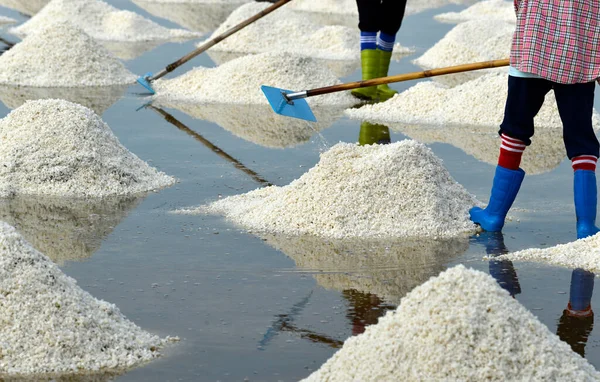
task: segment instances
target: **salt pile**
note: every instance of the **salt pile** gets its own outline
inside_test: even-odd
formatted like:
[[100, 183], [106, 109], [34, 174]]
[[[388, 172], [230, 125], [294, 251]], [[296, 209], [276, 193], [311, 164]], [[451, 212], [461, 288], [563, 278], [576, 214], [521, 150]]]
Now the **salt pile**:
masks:
[[16, 20], [9, 17], [1, 16], [0, 14], [0, 26], [6, 25], [8, 24], [12, 24], [17, 22]]
[[[308, 18], [307, 18], [284, 7], [262, 18], [211, 48], [212, 51], [222, 51], [243, 53], [282, 52], [301, 56], [332, 60], [354, 60], [359, 58], [359, 33], [354, 29], [342, 26], [323, 26], [313, 23]], [[236, 9], [211, 36], [209, 39], [216, 37], [241, 22], [267, 8], [270, 4], [262, 2], [251, 2]], [[282, 31], [282, 33], [273, 33], [273, 31]]]
[[[513, 33], [515, 28], [514, 24], [496, 20], [474, 20], [458, 24], [433, 46], [420, 57], [414, 60], [415, 64], [427, 70], [431, 69], [483, 61], [503, 59], [509, 57]], [[506, 68], [480, 70], [436, 77], [437, 81], [453, 86], [478, 77], [491, 71], [507, 72]]]
[[[354, 119], [367, 120], [372, 122], [391, 123], [468, 126], [487, 126], [497, 128], [503, 120], [504, 110], [508, 89], [508, 78], [506, 74], [498, 73], [489, 73], [481, 77], [458, 86], [451, 88], [432, 81], [423, 81], [383, 103], [367, 105], [357, 109], [348, 109], [345, 114]], [[562, 128], [562, 122], [559, 115], [553, 91], [549, 92], [541, 109], [534, 121], [536, 128]], [[596, 127], [599, 125], [596, 112], [594, 119]]]
[[304, 272], [309, 272], [321, 287], [340, 291], [352, 290], [375, 295], [392, 304], [398, 304], [401, 298], [417, 286], [422, 284], [445, 269], [445, 264], [468, 249], [469, 243], [467, 238], [458, 238], [443, 240], [419, 239], [403, 239], [399, 240], [354, 238], [341, 240], [327, 239], [304, 235], [300, 236], [260, 235], [261, 239], [295, 261], [297, 268]]
[[466, 9], [460, 12], [451, 12], [440, 14], [433, 17], [440, 22], [457, 23], [474, 20], [500, 20], [509, 23], [516, 23], [516, 15], [513, 1], [497, 0], [486, 0], [477, 3]]
[[[498, 135], [498, 127], [448, 126], [443, 128], [427, 126], [393, 124], [389, 127], [400, 132], [408, 137], [427, 144], [439, 142], [446, 143], [458, 148], [480, 161], [493, 165], [497, 164], [501, 141]], [[566, 157], [562, 134], [562, 129], [552, 128], [536, 128], [536, 133], [532, 139], [532, 144], [525, 150], [520, 167], [529, 175], [545, 173], [555, 169]]]
[[347, 339], [343, 347], [317, 371], [303, 381], [390, 381], [413, 380], [460, 381], [507, 381], [544, 380], [585, 381], [600, 380], [600, 375], [588, 361], [574, 352], [531, 313], [503, 289], [488, 275], [459, 265], [446, 271], [410, 292], [402, 301], [398, 309], [387, 313], [376, 325], [369, 326], [363, 334]]
[[600, 233], [596, 235], [564, 244], [557, 245], [549, 248], [535, 248], [523, 250], [511, 253], [496, 258], [507, 259], [515, 261], [526, 261], [543, 263], [570, 268], [581, 268], [596, 273], [600, 272]]
[[0, 85], [0, 101], [6, 106], [11, 109], [15, 109], [19, 107], [29, 100], [48, 99], [61, 99], [76, 103], [91, 109], [97, 114], [101, 115], [124, 95], [129, 85], [119, 85], [95, 87], [71, 87], [63, 88], [57, 87], [51, 88], [5, 85]]
[[282, 116], [273, 112], [269, 105], [238, 105], [216, 104], [203, 104], [163, 101], [159, 101], [152, 104], [158, 106], [177, 109], [197, 119], [215, 123], [236, 136], [253, 143], [270, 148], [284, 148], [296, 146], [306, 142], [316, 133], [331, 126], [343, 113], [343, 108], [335, 107], [317, 107], [312, 110], [318, 122], [314, 123], [307, 123], [306, 121]]
[[67, 21], [72, 23], [80, 28], [92, 37], [99, 40], [122, 41], [143, 41], [181, 39], [187, 39], [200, 36], [190, 31], [165, 28], [133, 12], [120, 10], [100, 0], [52, 0], [43, 10], [26, 22], [15, 28], [10, 32], [22, 37], [38, 31], [53, 23]]
[[0, 57], [0, 84], [40, 87], [59, 87], [104, 86], [122, 84], [130, 84], [135, 82], [136, 76], [127, 70], [123, 64], [92, 38], [79, 29], [68, 23], [55, 23], [30, 35]]
[[298, 179], [283, 187], [273, 186], [255, 190], [245, 194], [229, 197], [191, 211], [197, 213], [207, 212], [224, 215], [236, 223], [256, 231], [297, 235], [305, 234], [331, 238], [366, 237], [411, 237], [418, 236], [446, 238], [460, 236], [475, 232], [476, 228], [468, 218], [468, 210], [477, 203], [476, 199], [453, 179], [433, 152], [422, 144], [409, 140], [391, 144], [363, 146], [347, 143], [339, 143], [321, 155], [319, 163]]
[[0, 195], [4, 196], [21, 194], [32, 195], [53, 195], [63, 197], [101, 197], [136, 194], [165, 187], [174, 183], [175, 179], [153, 168], [123, 147], [107, 125], [91, 110], [79, 105], [62, 100], [29, 101], [0, 120], [0, 175]]
[[35, 14], [43, 8], [50, 0], [0, 0], [0, 6], [16, 10], [19, 12], [30, 16]]
[[0, 374], [72, 373], [93, 372], [109, 369], [128, 368], [159, 356], [157, 350], [167, 341], [146, 332], [124, 317], [115, 305], [96, 299], [87, 292], [78, 287], [75, 280], [67, 276], [47, 257], [30, 246], [14, 228], [5, 223], [0, 222], [0, 323], [1, 352], [0, 365]]
[[131, 196], [96, 200], [92, 199], [68, 199], [56, 197], [50, 198], [44, 198], [26, 196], [22, 197], [0, 199], [0, 220], [12, 225], [34, 248], [43, 253], [55, 263], [62, 264], [66, 261], [74, 261], [87, 259], [95, 253], [101, 246], [102, 242], [127, 215], [132, 210], [138, 205], [142, 198]]
[[[343, 14], [356, 16], [356, 22], [358, 22], [358, 11], [356, 1], [350, 0], [296, 0], [287, 5], [291, 9], [307, 12], [334, 14]], [[441, 7], [451, 4], [471, 4], [478, 0], [408, 0], [405, 12], [406, 15], [409, 15], [421, 12], [425, 10]]]
[[[245, 56], [229, 62], [215, 68], [198, 67], [178, 77], [168, 80], [158, 80], [153, 84], [156, 91], [156, 99], [163, 99], [202, 103], [247, 104], [269, 104], [260, 88], [262, 84], [288, 89], [299, 90], [337, 84], [341, 83], [330, 70], [320, 65], [312, 59], [293, 56], [283, 53], [264, 53], [262, 54]], [[332, 105], [349, 106], [357, 102], [348, 92], [339, 92], [308, 99], [310, 105]]]

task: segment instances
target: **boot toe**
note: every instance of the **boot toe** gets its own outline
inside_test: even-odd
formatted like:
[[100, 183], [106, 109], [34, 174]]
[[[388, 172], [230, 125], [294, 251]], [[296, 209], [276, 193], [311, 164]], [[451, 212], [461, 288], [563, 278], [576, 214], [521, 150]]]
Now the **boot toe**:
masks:
[[581, 239], [593, 236], [599, 232], [600, 232], [600, 229], [593, 224], [578, 224], [577, 227], [577, 239]]
[[487, 211], [478, 207], [472, 207], [469, 212], [471, 220], [475, 223], [479, 225], [484, 231], [491, 232], [498, 232], [502, 230], [504, 223], [504, 217], [489, 214]]

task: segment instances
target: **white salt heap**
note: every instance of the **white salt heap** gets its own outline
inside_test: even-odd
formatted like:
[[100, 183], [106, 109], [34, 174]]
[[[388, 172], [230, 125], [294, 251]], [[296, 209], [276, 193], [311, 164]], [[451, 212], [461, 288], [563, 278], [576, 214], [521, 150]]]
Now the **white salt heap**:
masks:
[[[336, 76], [326, 67], [309, 58], [304, 58], [288, 55], [284, 53], [264, 53], [262, 54], [245, 56], [226, 63], [216, 68], [210, 68], [198, 67], [178, 77], [168, 80], [158, 80], [153, 84], [156, 91], [156, 98], [202, 103], [251, 104], [269, 104], [260, 88], [262, 84], [292, 90], [300, 90], [337, 84], [341, 83]], [[322, 96], [311, 98], [307, 100], [311, 105], [352, 105], [357, 101], [347, 92], [338, 92]]]
[[[358, 18], [358, 8], [355, 0], [294, 0], [287, 6], [291, 9], [308, 12], [335, 14], [355, 15]], [[451, 4], [471, 4], [477, 0], [408, 0], [405, 12], [406, 15], [409, 15], [421, 12], [425, 10], [441, 7]], [[358, 24], [358, 19], [356, 21]]]
[[600, 233], [596, 235], [586, 238], [548, 248], [535, 248], [523, 250], [511, 253], [496, 258], [499, 259], [508, 259], [516, 261], [527, 261], [543, 263], [570, 268], [581, 268], [596, 273], [600, 272]]
[[67, 276], [47, 257], [33, 248], [8, 224], [0, 221], [0, 323], [0, 374], [74, 373], [97, 372], [131, 367], [159, 356], [158, 349], [167, 341], [146, 332], [124, 317], [115, 305], [96, 299], [87, 292], [78, 287], [75, 280]]
[[514, 24], [516, 21], [516, 15], [513, 1], [499, 0], [484, 0], [486, 1], [481, 1], [460, 12], [450, 12], [437, 15], [433, 17], [439, 21], [451, 23], [459, 23], [474, 20], [498, 20]]
[[452, 237], [474, 233], [477, 229], [468, 218], [468, 210], [477, 203], [476, 199], [452, 179], [440, 160], [424, 145], [411, 140], [407, 140], [391, 144], [363, 146], [347, 143], [339, 143], [321, 155], [319, 163], [298, 179], [283, 187], [273, 186], [226, 198], [194, 211], [198, 212], [221, 213], [235, 222], [250, 229], [268, 233], [303, 234], [334, 238], [357, 237]]
[[[295, 55], [332, 60], [351, 60], [359, 58], [359, 34], [355, 29], [342, 26], [322, 26], [314, 23], [304, 16], [283, 7], [260, 19], [211, 48], [214, 51], [221, 51], [247, 53], [276, 52], [284, 52]], [[271, 4], [263, 2], [251, 2], [236, 9], [208, 39], [214, 38], [234, 26], [265, 9]]]
[[404, 381], [408, 380], [457, 381], [596, 381], [600, 379], [600, 373], [585, 359], [573, 351], [523, 306], [503, 289], [489, 275], [458, 265], [417, 287], [402, 299], [398, 309], [387, 313], [376, 325], [369, 326], [363, 334], [347, 339], [342, 349], [337, 352], [317, 371], [303, 381], [309, 382], [318, 381]]
[[[414, 60], [415, 64], [426, 70], [470, 63], [508, 58], [513, 34], [515, 28], [514, 24], [496, 20], [474, 20], [458, 24], [433, 46], [420, 57]], [[436, 77], [435, 80], [453, 86], [478, 77], [491, 71], [507, 72], [507, 68], [480, 70]]]
[[81, 30], [68, 23], [55, 23], [30, 35], [0, 57], [0, 84], [41, 87], [61, 87], [102, 86], [135, 83], [136, 76], [125, 68], [126, 67], [96, 41]]
[[131, 195], [165, 187], [174, 183], [175, 179], [151, 167], [121, 145], [109, 127], [91, 110], [80, 105], [61, 100], [40, 100], [27, 102], [0, 120], [0, 195], [4, 196], [17, 194], [38, 195], [52, 195], [64, 197], [104, 197], [114, 195]]
[[48, 5], [28, 21], [15, 28], [10, 32], [22, 37], [38, 31], [55, 22], [68, 21], [79, 27], [92, 37], [99, 40], [122, 41], [142, 41], [182, 39], [198, 37], [198, 33], [182, 30], [165, 28], [133, 12], [120, 10], [100, 0], [52, 0]]
[[[414, 124], [477, 126], [488, 126], [497, 128], [503, 120], [504, 110], [508, 89], [508, 79], [506, 74], [498, 73], [489, 73], [486, 75], [453, 88], [449, 88], [433, 81], [423, 81], [385, 102], [363, 106], [357, 109], [348, 109], [345, 113], [353, 119], [367, 120], [372, 122]], [[535, 126], [542, 128], [563, 128], [553, 92], [548, 92], [544, 104], [535, 119]], [[597, 113], [593, 121], [598, 125]]]
[[0, 0], [0, 6], [17, 10], [19, 12], [30, 16], [35, 14], [43, 8], [50, 0]]

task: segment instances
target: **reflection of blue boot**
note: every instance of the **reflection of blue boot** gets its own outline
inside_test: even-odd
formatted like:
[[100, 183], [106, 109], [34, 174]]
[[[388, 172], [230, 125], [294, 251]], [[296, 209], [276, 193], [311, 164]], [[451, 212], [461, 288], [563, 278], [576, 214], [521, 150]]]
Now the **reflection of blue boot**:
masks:
[[497, 166], [493, 182], [490, 199], [488, 205], [485, 209], [474, 207], [469, 211], [471, 220], [475, 223], [479, 224], [483, 230], [492, 232], [501, 231], [507, 213], [515, 199], [525, 175], [525, 173], [522, 169], [512, 170]]
[[[498, 283], [501, 287], [509, 292], [511, 296], [514, 296], [521, 293], [520, 283], [519, 283], [517, 274], [512, 262], [509, 260], [497, 260], [491, 259], [489, 262], [489, 273]], [[503, 255], [509, 252], [504, 242], [503, 234], [500, 232], [483, 232], [473, 238], [476, 242], [485, 246], [487, 255], [491, 257]]]
[[573, 269], [571, 281], [570, 290], [569, 311], [584, 312], [591, 310], [591, 301], [593, 293], [595, 274], [578, 268], [574, 270]]
[[595, 225], [597, 202], [597, 189], [595, 172], [590, 170], [576, 170], [574, 173], [574, 199], [577, 221], [577, 238], [579, 239], [594, 235], [600, 231]]

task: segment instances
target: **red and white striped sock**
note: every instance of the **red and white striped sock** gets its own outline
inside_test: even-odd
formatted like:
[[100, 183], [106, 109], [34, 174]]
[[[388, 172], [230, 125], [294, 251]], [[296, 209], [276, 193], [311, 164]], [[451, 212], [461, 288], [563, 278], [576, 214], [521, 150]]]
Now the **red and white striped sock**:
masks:
[[523, 141], [508, 136], [504, 134], [501, 134], [501, 141], [500, 153], [498, 161], [498, 165], [506, 169], [515, 170], [519, 169], [521, 158], [526, 147], [526, 145]]
[[580, 170], [587, 170], [596, 171], [596, 165], [598, 158], [592, 155], [582, 155], [571, 158], [573, 171]]

